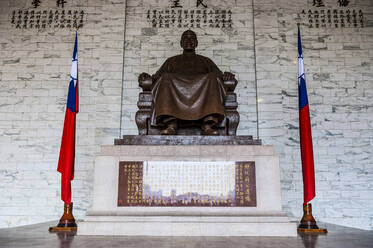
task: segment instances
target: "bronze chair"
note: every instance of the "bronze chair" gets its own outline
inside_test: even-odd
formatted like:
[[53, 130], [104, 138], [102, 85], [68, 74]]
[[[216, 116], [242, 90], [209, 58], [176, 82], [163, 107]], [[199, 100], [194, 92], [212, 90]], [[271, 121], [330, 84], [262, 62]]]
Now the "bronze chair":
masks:
[[[151, 92], [153, 84], [152, 79], [142, 81], [139, 85], [143, 91], [139, 95], [139, 101], [136, 103], [139, 109], [136, 113], [136, 122], [138, 129], [140, 135], [160, 135], [161, 127], [151, 125], [151, 117], [153, 109], [153, 97]], [[220, 124], [218, 128], [219, 135], [224, 136], [235, 136], [239, 121], [239, 114], [237, 111], [238, 106], [236, 93], [234, 93], [237, 83], [236, 79], [233, 81], [225, 81], [224, 86], [226, 90], [226, 96], [224, 100], [225, 114], [225, 118]], [[182, 121], [179, 125], [177, 132], [177, 135], [201, 135], [201, 131], [197, 121]]]

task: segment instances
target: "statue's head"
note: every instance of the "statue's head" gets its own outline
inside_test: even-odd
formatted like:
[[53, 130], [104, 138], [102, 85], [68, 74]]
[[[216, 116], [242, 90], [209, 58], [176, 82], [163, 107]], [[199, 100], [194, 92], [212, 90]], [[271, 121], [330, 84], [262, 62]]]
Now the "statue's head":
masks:
[[198, 42], [197, 38], [196, 33], [191, 30], [184, 31], [181, 37], [180, 44], [183, 49], [189, 51], [194, 51], [197, 46], [198, 46]]

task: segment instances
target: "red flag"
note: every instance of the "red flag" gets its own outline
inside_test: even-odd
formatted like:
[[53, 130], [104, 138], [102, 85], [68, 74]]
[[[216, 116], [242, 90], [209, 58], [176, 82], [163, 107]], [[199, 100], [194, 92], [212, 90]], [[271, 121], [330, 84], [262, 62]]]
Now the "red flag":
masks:
[[61, 198], [66, 204], [70, 204], [71, 200], [71, 181], [74, 177], [75, 146], [76, 116], [78, 112], [78, 100], [79, 96], [78, 91], [78, 69], [77, 50], [78, 34], [76, 33], [74, 49], [72, 60], [72, 64], [70, 76], [70, 80], [68, 93], [67, 104], [65, 115], [64, 125], [61, 144], [58, 166], [57, 171], [61, 173]]
[[305, 204], [312, 200], [315, 196], [315, 179], [314, 168], [313, 149], [312, 140], [310, 119], [309, 108], [306, 85], [301, 42], [300, 30], [298, 27], [298, 78], [299, 100], [299, 118], [300, 140], [301, 155], [302, 165], [303, 183], [304, 191], [304, 202]]

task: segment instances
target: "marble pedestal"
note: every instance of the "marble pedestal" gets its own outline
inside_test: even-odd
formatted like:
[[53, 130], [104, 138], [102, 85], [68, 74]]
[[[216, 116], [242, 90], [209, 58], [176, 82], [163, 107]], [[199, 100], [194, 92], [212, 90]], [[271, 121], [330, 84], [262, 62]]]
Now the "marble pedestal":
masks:
[[[279, 159], [274, 155], [273, 146], [251, 145], [209, 145], [165, 146], [149, 145], [145, 146], [137, 145], [119, 145], [115, 146], [103, 146], [101, 153], [95, 160], [93, 206], [88, 210], [85, 219], [78, 223], [78, 235], [125, 235], [148, 236], [296, 236], [296, 224], [289, 221], [288, 217], [282, 212], [281, 197]], [[252, 207], [117, 207], [118, 193], [118, 185], [119, 161], [255, 161], [256, 187], [256, 193], [257, 207]]]

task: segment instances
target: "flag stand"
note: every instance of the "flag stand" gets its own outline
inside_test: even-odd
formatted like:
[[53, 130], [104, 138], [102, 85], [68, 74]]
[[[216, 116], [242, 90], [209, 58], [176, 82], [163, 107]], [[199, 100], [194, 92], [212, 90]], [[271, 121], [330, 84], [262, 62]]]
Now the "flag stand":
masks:
[[73, 208], [73, 204], [71, 201], [71, 203], [67, 205], [68, 204], [64, 203], [64, 212], [57, 226], [49, 228], [49, 232], [76, 232], [77, 230], [77, 225], [75, 221], [75, 219], [72, 213]]
[[298, 232], [301, 233], [308, 233], [321, 234], [325, 234], [327, 233], [327, 229], [322, 229], [317, 226], [316, 221], [312, 215], [312, 207], [311, 203], [306, 203], [304, 204], [303, 205], [303, 216], [297, 229]]

